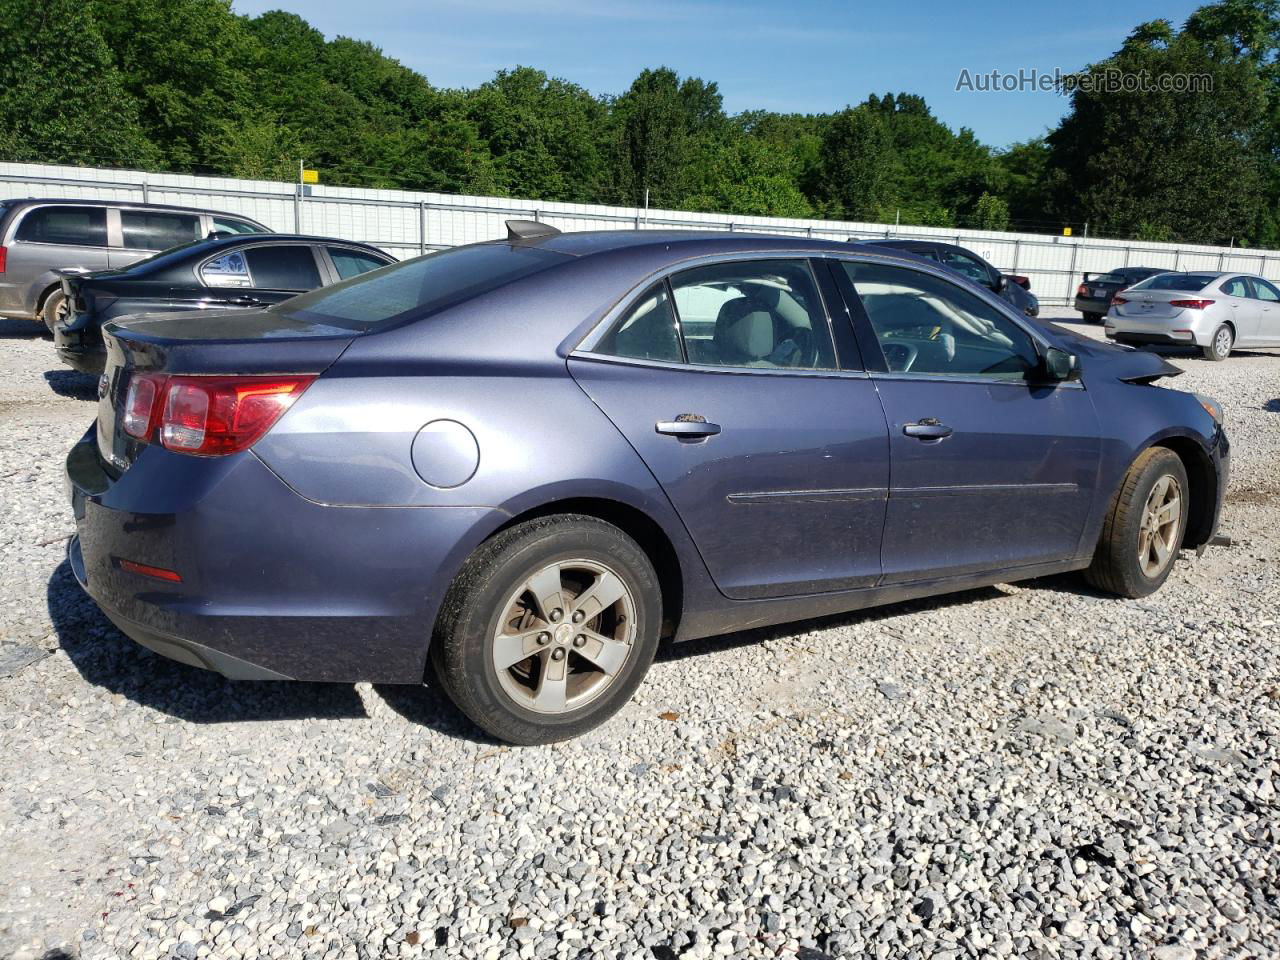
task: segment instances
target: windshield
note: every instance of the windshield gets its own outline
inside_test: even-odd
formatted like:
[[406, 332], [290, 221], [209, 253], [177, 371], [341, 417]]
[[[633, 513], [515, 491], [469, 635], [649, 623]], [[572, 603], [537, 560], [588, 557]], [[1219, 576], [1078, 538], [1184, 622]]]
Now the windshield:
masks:
[[507, 243], [484, 243], [447, 250], [393, 264], [293, 298], [270, 309], [292, 318], [366, 332], [412, 316], [425, 316], [566, 261], [566, 255]]
[[1206, 274], [1165, 273], [1154, 276], [1135, 285], [1132, 290], [1162, 290], [1184, 292], [1192, 292], [1201, 290], [1213, 280], [1216, 275]]

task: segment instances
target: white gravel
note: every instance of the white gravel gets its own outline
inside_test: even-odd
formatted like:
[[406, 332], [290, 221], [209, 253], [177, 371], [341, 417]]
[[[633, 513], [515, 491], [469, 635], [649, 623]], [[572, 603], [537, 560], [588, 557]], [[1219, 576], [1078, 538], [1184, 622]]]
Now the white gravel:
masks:
[[0, 322], [0, 529], [5, 587], [0, 605], [0, 958], [38, 958], [727, 957], [1147, 957], [1167, 960], [1280, 954], [1280, 572], [1280, 353], [1257, 352], [1216, 365], [1186, 356], [1177, 388], [1209, 392], [1227, 408], [1235, 468], [1224, 526], [1237, 545], [1183, 560], [1159, 595], [1135, 603], [1101, 597], [1068, 576], [682, 646], [664, 654], [635, 702], [594, 736], [546, 748], [511, 749], [484, 742], [431, 689], [234, 683], [151, 656], [117, 634], [76, 587], [62, 559], [71, 521], [62, 491], [62, 455], [92, 419], [92, 379], [62, 372], [48, 343], [17, 322]]

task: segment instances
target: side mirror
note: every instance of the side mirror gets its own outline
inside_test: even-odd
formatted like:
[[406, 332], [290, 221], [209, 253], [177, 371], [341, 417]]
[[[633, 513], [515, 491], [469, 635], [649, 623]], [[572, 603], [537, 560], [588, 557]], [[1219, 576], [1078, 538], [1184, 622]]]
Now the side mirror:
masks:
[[996, 278], [992, 286], [993, 291], [997, 293], [1001, 293], [1008, 287], [1008, 279], [1005, 275], [997, 273]]
[[1043, 366], [1045, 374], [1051, 379], [1057, 381], [1068, 381], [1078, 379], [1079, 375], [1078, 359], [1076, 355], [1055, 347], [1048, 347], [1043, 356]]

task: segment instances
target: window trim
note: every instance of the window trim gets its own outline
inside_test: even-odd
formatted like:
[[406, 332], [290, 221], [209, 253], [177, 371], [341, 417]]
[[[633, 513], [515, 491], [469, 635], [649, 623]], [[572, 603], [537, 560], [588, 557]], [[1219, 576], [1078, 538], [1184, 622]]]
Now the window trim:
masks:
[[978, 374], [938, 374], [889, 371], [878, 336], [848, 274], [839, 264], [846, 262], [877, 263], [931, 276], [976, 296], [999, 311], [1029, 338], [1041, 360], [1049, 347], [1061, 348], [1041, 332], [1025, 323], [1009, 303], [987, 288], [968, 279], [940, 263], [935, 267], [930, 264], [909, 263], [865, 254], [831, 256], [837, 286], [846, 301], [858, 338], [870, 374], [878, 379], [979, 384], [983, 385], [1000, 384], [1022, 388], [1053, 388], [1086, 389], [1082, 379], [1067, 381], [1032, 379], [1015, 379]]
[[[832, 305], [819, 272], [819, 262], [833, 256], [828, 251], [781, 249], [701, 255], [667, 265], [652, 272], [628, 290], [568, 351], [569, 357], [639, 366], [716, 373], [781, 376], [855, 377], [861, 379], [866, 378], [866, 369], [845, 368], [846, 359], [841, 352], [841, 340], [836, 334], [837, 319], [832, 313]], [[614, 356], [596, 350], [607, 333], [630, 312], [643, 296], [659, 282], [663, 282], [679, 325], [679, 315], [670, 281], [677, 274], [700, 267], [722, 263], [739, 263], [778, 260], [803, 260], [810, 272], [832, 339], [837, 367], [831, 370], [758, 367], [736, 367], [716, 364], [647, 360]], [[682, 355], [687, 356], [682, 325], [679, 329]]]

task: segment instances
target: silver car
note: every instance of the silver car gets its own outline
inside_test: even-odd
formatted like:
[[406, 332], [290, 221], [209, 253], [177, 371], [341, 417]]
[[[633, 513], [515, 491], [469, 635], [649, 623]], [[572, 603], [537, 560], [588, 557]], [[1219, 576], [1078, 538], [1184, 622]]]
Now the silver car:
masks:
[[116, 201], [52, 199], [13, 199], [0, 201], [0, 316], [29, 319], [44, 323], [51, 330], [66, 311], [61, 285], [61, 273], [85, 273], [124, 266], [174, 246], [215, 234], [270, 233], [270, 229], [247, 217], [192, 208]]
[[1104, 324], [1107, 337], [1123, 344], [1138, 345], [1160, 344], [1198, 347], [1209, 360], [1225, 360], [1235, 348], [1280, 347], [1280, 289], [1261, 277], [1234, 273], [1186, 272], [1157, 274], [1129, 288], [1113, 298]]

